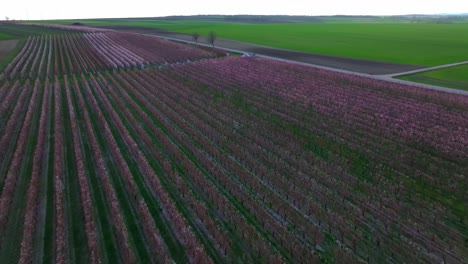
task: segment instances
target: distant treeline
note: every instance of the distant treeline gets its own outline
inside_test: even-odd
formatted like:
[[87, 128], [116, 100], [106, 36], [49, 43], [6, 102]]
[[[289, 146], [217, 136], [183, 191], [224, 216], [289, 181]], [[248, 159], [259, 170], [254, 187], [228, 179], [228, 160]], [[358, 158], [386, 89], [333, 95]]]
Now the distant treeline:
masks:
[[158, 19], [171, 20], [203, 20], [216, 21], [223, 22], [221, 21], [234, 22], [262, 23], [293, 23], [310, 22], [308, 23], [317, 22], [323, 22], [320, 17], [308, 16], [299, 16], [277, 15], [215, 15], [197, 15], [195, 16], [171, 16], [158, 18]]
[[387, 16], [354, 16], [346, 15], [324, 16], [299, 16], [277, 15], [206, 15], [184, 16], [173, 16], [149, 18], [146, 19], [171, 20], [203, 20], [223, 22], [256, 23], [311, 23], [340, 22], [390, 22], [428, 23], [453, 23], [468, 22], [468, 14], [446, 15], [425, 15], [413, 14], [411, 15]]

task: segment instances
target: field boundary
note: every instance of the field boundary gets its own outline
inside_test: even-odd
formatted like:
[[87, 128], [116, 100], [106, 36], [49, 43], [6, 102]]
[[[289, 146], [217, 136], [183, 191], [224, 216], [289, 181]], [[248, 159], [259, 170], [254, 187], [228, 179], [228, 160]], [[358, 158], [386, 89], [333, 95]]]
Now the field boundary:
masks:
[[[357, 72], [378, 75], [390, 74], [425, 68], [424, 66], [401, 64], [387, 62], [353, 58], [314, 53], [271, 47], [233, 40], [227, 39], [216, 39], [217, 46], [252, 53], [281, 58], [307, 63], [315, 64], [327, 67], [342, 69]], [[164, 33], [160, 32], [152, 32], [144, 33], [136, 31], [134, 32], [137, 33], [177, 39], [192, 42], [192, 38], [190, 35], [178, 33], [168, 32]], [[209, 46], [209, 43], [202, 43]]]

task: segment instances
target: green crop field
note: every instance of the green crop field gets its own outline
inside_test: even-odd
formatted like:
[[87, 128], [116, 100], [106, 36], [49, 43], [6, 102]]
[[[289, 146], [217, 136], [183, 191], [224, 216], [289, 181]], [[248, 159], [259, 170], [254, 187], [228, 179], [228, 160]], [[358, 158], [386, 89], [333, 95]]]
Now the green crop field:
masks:
[[[324, 23], [288, 23], [276, 24], [215, 22], [199, 20], [162, 20], [140, 19], [107, 19], [103, 20], [81, 20], [82, 24], [98, 26], [124, 26], [157, 28], [177, 32], [190, 34], [196, 32], [205, 35], [214, 30], [218, 37], [280, 48], [323, 54], [379, 61], [426, 66], [432, 66], [468, 60], [468, 23], [439, 24], [431, 23], [387, 22], [370, 23], [364, 22], [338, 23], [340, 20], [331, 20]], [[72, 21], [44, 21], [44, 23], [57, 23], [70, 24]]]
[[460, 65], [462, 66], [457, 66], [443, 69], [425, 72], [420, 73], [416, 74], [402, 76], [398, 78], [400, 79], [433, 85], [444, 86], [464, 90], [468, 90], [468, 65]]
[[37, 26], [29, 25], [7, 24], [0, 24], [0, 40], [17, 39], [24, 39], [30, 36], [46, 34], [57, 34], [66, 33], [70, 31], [59, 29], [49, 28]]
[[11, 39], [12, 37], [11, 35], [4, 33], [0, 32], [0, 40], [4, 40]]

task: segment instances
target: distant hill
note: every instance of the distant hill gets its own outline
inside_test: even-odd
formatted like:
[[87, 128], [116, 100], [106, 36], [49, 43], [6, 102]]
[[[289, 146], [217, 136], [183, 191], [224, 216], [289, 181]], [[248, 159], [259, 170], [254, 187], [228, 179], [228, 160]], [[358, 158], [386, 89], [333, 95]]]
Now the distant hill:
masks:
[[171, 20], [202, 20], [222, 22], [257, 23], [314, 23], [337, 22], [417, 22], [426, 22], [445, 23], [468, 22], [468, 13], [463, 14], [443, 14], [429, 15], [415, 14], [391, 16], [355, 16], [345, 15], [323, 16], [299, 16], [277, 15], [206, 15], [184, 16], [173, 16], [149, 18], [146, 19]]
[[[359, 16], [344, 15], [324, 16], [300, 16], [278, 15], [204, 15], [182, 16], [148, 17], [122, 18], [112, 18], [92, 19], [98, 21], [118, 22], [119, 21], [130, 21], [134, 20], [139, 21], [145, 20], [174, 21], [195, 20], [202, 21], [225, 22], [240, 23], [259, 23], [257, 24], [266, 23], [438, 23], [442, 24], [461, 23], [468, 23], [468, 13], [461, 14], [437, 14], [433, 15], [415, 14], [388, 16], [371, 16], [367, 15]], [[82, 22], [87, 20], [81, 20]]]
[[169, 20], [201, 20], [216, 21], [220, 22], [224, 21], [229, 22], [260, 23], [291, 23], [318, 22], [322, 22], [320, 17], [312, 16], [299, 16], [277, 15], [215, 15], [196, 15], [194, 16], [176, 16], [158, 17], [158, 19]]

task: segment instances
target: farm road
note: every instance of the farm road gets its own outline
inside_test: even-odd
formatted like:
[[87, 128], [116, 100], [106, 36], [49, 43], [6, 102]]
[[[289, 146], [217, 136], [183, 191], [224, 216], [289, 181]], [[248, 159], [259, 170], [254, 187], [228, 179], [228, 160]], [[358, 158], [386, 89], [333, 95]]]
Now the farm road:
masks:
[[[272, 56], [262, 55], [257, 56], [291, 63], [293, 63], [328, 70], [342, 73], [355, 75], [368, 78], [395, 83], [406, 85], [415, 86], [421, 88], [434, 90], [456, 94], [464, 95], [468, 96], [468, 91], [438, 86], [420, 83], [397, 79], [395, 79], [386, 75], [374, 75], [366, 73], [362, 73], [343, 69], [339, 69], [332, 67], [325, 66], [312, 63], [303, 62], [296, 60], [286, 59]], [[188, 43], [194, 43], [190, 40], [182, 40], [177, 38], [157, 36], [165, 39], [177, 41]], [[243, 53], [243, 51], [227, 48], [222, 48], [231, 52]], [[209, 46], [208, 44], [200, 44], [198, 45]]]
[[[362, 73], [348, 70], [344, 69], [339, 69], [332, 67], [325, 66], [312, 63], [303, 62], [296, 60], [286, 59], [272, 56], [262, 55], [257, 56], [271, 59], [304, 65], [342, 73], [355, 75], [368, 78], [395, 83], [406, 85], [415, 86], [421, 88], [434, 90], [456, 94], [464, 95], [468, 96], [468, 91], [438, 86], [419, 83], [403, 80], [393, 78], [387, 75], [375, 75], [366, 73]], [[192, 40], [183, 40], [178, 38], [159, 36], [157, 36], [170, 40], [179, 41], [187, 43], [193, 43]], [[231, 52], [243, 53], [243, 51], [227, 48], [222, 48]], [[208, 44], [200, 44], [198, 45], [209, 46]]]
[[[316, 54], [294, 51], [269, 47], [248, 43], [224, 39], [216, 39], [215, 43], [217, 47], [253, 53], [278, 58], [312, 64], [355, 72], [376, 75], [385, 75], [394, 74], [421, 69], [426, 67], [420, 66], [399, 64], [357, 59]], [[188, 34], [184, 34], [171, 32], [150, 28], [122, 26], [106, 27], [107, 28], [116, 30], [146, 34], [187, 41], [193, 41], [192, 36]], [[206, 43], [206, 38], [200, 37], [200, 43]]]
[[[360, 72], [355, 69], [366, 69], [366, 67], [358, 64], [369, 61], [356, 60], [352, 59], [353, 63], [346, 65], [351, 67], [343, 67], [343, 65], [339, 65], [327, 63], [322, 65], [318, 64], [313, 59], [314, 54], [303, 53], [310, 56], [308, 61], [300, 60], [296, 57], [283, 58], [272, 55], [262, 55], [262, 57], [293, 63], [339, 72], [349, 74], [395, 83], [440, 91], [468, 96], [468, 91], [438, 86], [419, 83], [397, 79], [390, 77], [391, 73], [388, 68], [388, 65], [393, 65], [392, 69], [396, 75], [400, 75], [401, 73], [406, 71], [418, 69], [425, 72], [426, 67], [420, 67], [404, 65], [383, 63], [379, 62], [373, 62], [379, 69], [368, 69]], [[136, 27], [106, 27], [114, 30], [138, 33], [157, 36], [171, 40], [194, 44], [192, 37], [190, 35], [174, 33], [162, 32], [155, 29]], [[216, 40], [217, 47], [223, 48], [228, 51], [242, 53], [252, 51], [243, 50], [242, 45], [234, 46], [239, 48], [237, 49], [225, 47], [222, 43], [227, 42], [234, 42], [236, 41], [224, 40]], [[245, 43], [237, 42], [237, 44], [244, 44], [247, 48], [255, 45]], [[198, 45], [211, 46], [200, 41]], [[332, 56], [323, 56], [327, 58]], [[292, 52], [296, 54], [300, 52]], [[338, 60], [334, 62], [338, 64]]]
[[468, 64], [468, 61], [464, 61], [462, 62], [454, 63], [442, 65], [437, 66], [433, 67], [426, 68], [414, 70], [403, 72], [391, 74], [384, 75], [386, 76], [389, 77], [395, 77], [404, 75], [413, 74], [434, 70], [447, 68], [461, 65]]

